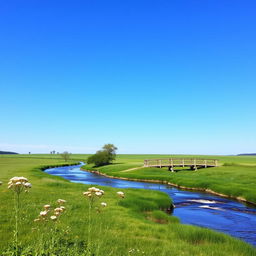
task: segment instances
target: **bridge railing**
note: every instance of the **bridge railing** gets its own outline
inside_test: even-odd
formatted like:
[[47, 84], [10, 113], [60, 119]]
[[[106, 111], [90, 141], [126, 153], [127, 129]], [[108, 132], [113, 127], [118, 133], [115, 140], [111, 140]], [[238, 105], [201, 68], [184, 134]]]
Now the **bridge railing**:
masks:
[[171, 166], [184, 166], [182, 167], [189, 166], [203, 166], [208, 167], [213, 166], [218, 166], [218, 160], [214, 159], [199, 159], [193, 158], [195, 159], [189, 158], [167, 158], [165, 159], [150, 159], [144, 160], [144, 166], [147, 167], [154, 166], [158, 167]]

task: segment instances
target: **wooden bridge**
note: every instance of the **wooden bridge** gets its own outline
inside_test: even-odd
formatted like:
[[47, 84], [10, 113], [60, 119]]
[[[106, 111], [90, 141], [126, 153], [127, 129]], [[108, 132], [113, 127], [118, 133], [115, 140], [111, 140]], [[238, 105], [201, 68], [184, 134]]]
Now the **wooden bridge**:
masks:
[[164, 167], [168, 167], [169, 170], [173, 172], [174, 171], [174, 167], [191, 167], [189, 168], [193, 170], [197, 170], [199, 168], [218, 167], [218, 160], [214, 159], [198, 159], [180, 158], [170, 158], [166, 159], [152, 159], [144, 160], [144, 167], [156, 167], [160, 168]]

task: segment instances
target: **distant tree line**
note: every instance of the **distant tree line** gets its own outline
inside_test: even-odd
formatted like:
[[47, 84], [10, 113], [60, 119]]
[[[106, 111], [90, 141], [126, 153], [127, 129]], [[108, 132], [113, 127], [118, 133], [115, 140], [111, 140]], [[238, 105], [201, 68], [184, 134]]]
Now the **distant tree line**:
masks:
[[0, 154], [19, 154], [15, 152], [4, 151], [0, 151]]

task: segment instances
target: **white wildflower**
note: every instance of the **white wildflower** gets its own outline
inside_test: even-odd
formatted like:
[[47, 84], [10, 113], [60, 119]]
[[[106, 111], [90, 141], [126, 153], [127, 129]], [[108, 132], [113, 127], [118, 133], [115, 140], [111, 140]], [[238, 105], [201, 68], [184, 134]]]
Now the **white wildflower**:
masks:
[[47, 205], [42, 206], [47, 210], [50, 208], [50, 205], [47, 204]]
[[102, 207], [106, 207], [107, 205], [107, 203], [103, 202], [101, 204]]
[[32, 184], [28, 182], [27, 182], [23, 185], [27, 188], [31, 188], [32, 186]]
[[32, 187], [31, 183], [29, 183], [27, 178], [23, 177], [19, 177], [15, 176], [16, 177], [11, 178], [8, 183], [8, 189], [13, 189], [13, 191], [17, 193], [18, 194], [19, 194], [24, 190], [26, 192], [28, 192], [28, 189]]
[[62, 208], [56, 208], [55, 207], [54, 212], [62, 212], [63, 211]]
[[61, 205], [62, 204], [66, 203], [66, 200], [60, 199], [58, 199], [57, 202], [58, 203]]
[[48, 211], [41, 211], [40, 214], [40, 216], [45, 217], [47, 215]]
[[118, 193], [117, 191], [117, 195], [122, 198], [124, 198], [125, 194], [123, 192], [119, 191]]
[[62, 210], [63, 211], [67, 210], [66, 209], [64, 206], [60, 206], [60, 207]]
[[51, 216], [50, 219], [54, 221], [57, 220], [57, 216], [53, 215], [55, 216]]
[[102, 195], [102, 193], [100, 192], [96, 192], [95, 195], [99, 197], [103, 196]]
[[92, 187], [88, 189], [88, 191], [93, 192], [98, 192], [100, 190], [94, 187]]

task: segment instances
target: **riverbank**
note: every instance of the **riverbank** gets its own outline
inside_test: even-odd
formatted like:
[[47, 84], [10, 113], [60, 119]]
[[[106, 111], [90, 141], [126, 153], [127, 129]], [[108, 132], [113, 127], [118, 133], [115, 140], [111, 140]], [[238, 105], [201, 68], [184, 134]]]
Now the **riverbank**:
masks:
[[[135, 251], [137, 255], [169, 255], [171, 251], [173, 255], [247, 255], [256, 255], [255, 248], [243, 242], [223, 234], [202, 228], [180, 224], [176, 218], [163, 213], [158, 209], [168, 207], [171, 203], [169, 197], [164, 193], [154, 191], [131, 189], [124, 189], [125, 199], [118, 199], [116, 195], [118, 189], [107, 187], [100, 187], [106, 192], [102, 199], [108, 205], [100, 215], [95, 212], [94, 220], [92, 224], [91, 234], [94, 239], [95, 255], [129, 255]], [[36, 231], [38, 224], [33, 221], [41, 210], [44, 204], [53, 204], [59, 198], [67, 200], [65, 213], [58, 224], [58, 229], [64, 231], [60, 246], [61, 255], [84, 255], [75, 249], [82, 249], [88, 236], [87, 223], [88, 204], [82, 194], [90, 186], [72, 183], [62, 178], [50, 175], [40, 170], [42, 166], [54, 166], [66, 164], [60, 159], [0, 158], [0, 180], [4, 182], [0, 189], [0, 213], [1, 217], [0, 244], [1, 251], [11, 245], [13, 234], [13, 194], [6, 187], [9, 178], [16, 176], [26, 176], [33, 185], [29, 194], [22, 195], [22, 223], [20, 233], [20, 241], [22, 246], [29, 251], [26, 255], [31, 255], [31, 250], [38, 248], [41, 234]], [[50, 228], [45, 234], [46, 239], [51, 237], [52, 233]]]
[[154, 182], [171, 185], [186, 190], [200, 191], [240, 201], [246, 203], [256, 205], [256, 157], [241, 157], [237, 156], [228, 157], [212, 156], [212, 158], [217, 158], [221, 164], [219, 167], [198, 169], [197, 171], [193, 171], [177, 168], [178, 172], [173, 173], [169, 172], [167, 168], [142, 168], [143, 159], [150, 157], [150, 156], [137, 155], [137, 157], [118, 157], [115, 163], [111, 165], [95, 168], [91, 165], [87, 165], [83, 168], [89, 171], [96, 171], [103, 175], [113, 178], [117, 178], [137, 181]]
[[[164, 184], [179, 188], [180, 189], [191, 191], [195, 191], [208, 193], [210, 194], [219, 196], [225, 198], [233, 199], [238, 201], [256, 206], [256, 202], [252, 202], [245, 199], [245, 198], [222, 194], [207, 188], [193, 187], [188, 187], [169, 182], [165, 180], [149, 179], [128, 178], [119, 176], [114, 176], [108, 175], [96, 169], [97, 168], [89, 167], [86, 166], [81, 168], [82, 169], [89, 172], [104, 176], [109, 178], [125, 180], [134, 181], [146, 182], [151, 183], [155, 183]], [[139, 170], [139, 168], [133, 168], [133, 170]], [[126, 170], [125, 170], [121, 172], [126, 172]]]

